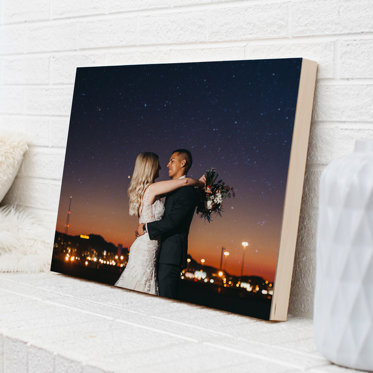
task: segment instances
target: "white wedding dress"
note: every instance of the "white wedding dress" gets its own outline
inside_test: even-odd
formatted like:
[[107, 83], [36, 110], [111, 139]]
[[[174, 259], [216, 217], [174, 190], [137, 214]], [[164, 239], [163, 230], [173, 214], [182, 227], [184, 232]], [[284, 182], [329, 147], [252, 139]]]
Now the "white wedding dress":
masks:
[[[114, 285], [120, 287], [148, 293], [158, 295], [158, 285], [156, 269], [156, 264], [160, 243], [156, 240], [150, 240], [147, 232], [145, 234], [136, 238], [130, 248], [129, 259], [127, 265]], [[157, 198], [152, 204], [149, 204], [149, 187], [144, 193], [142, 210], [139, 219], [139, 223], [147, 223], [161, 219], [164, 213], [164, 204], [162, 200]]]

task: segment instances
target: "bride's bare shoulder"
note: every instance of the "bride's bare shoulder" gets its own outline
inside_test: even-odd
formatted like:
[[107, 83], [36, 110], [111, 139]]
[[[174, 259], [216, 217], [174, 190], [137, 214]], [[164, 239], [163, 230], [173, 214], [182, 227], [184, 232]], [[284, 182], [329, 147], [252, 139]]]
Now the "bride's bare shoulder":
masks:
[[152, 183], [146, 188], [143, 194], [143, 198], [142, 199], [148, 204], [152, 204], [154, 201], [156, 196], [154, 190], [154, 184], [156, 183]]

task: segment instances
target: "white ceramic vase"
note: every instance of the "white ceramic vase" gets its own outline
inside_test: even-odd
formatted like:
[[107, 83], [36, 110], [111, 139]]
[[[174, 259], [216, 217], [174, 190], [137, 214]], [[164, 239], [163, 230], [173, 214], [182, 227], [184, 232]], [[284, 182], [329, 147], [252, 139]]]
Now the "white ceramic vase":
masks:
[[316, 258], [316, 280], [314, 310], [315, 341], [318, 349], [327, 359], [336, 364], [363, 370], [373, 370], [373, 142], [357, 140], [353, 153], [333, 161], [326, 167], [321, 176], [320, 187]]

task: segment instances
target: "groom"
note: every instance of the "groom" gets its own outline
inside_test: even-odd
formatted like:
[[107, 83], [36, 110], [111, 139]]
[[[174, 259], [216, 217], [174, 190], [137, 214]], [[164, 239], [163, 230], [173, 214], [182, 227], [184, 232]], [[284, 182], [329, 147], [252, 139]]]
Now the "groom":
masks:
[[[165, 205], [165, 211], [161, 220], [145, 224], [140, 224], [137, 229], [137, 235], [141, 235], [148, 231], [151, 241], [160, 237], [161, 243], [158, 261], [158, 275], [159, 295], [165, 297], [172, 298], [176, 298], [180, 273], [186, 263], [188, 243], [188, 235], [191, 222], [197, 205], [199, 200], [199, 191], [192, 186], [185, 186], [167, 194]], [[183, 149], [178, 149], [173, 152], [167, 165], [169, 176], [173, 180], [185, 178], [192, 164], [192, 156], [189, 150]]]

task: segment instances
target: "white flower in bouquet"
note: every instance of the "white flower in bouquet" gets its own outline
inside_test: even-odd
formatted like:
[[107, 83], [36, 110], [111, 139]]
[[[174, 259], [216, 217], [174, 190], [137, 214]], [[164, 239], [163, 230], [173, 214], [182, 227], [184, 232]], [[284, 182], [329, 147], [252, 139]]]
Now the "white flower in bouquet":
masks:
[[222, 196], [220, 192], [217, 192], [217, 193], [214, 198], [214, 202], [218, 204], [220, 204], [224, 201], [223, 200]]
[[212, 208], [212, 204], [214, 203], [210, 200], [209, 199], [206, 203], [206, 208], [209, 210], [213, 209]]

